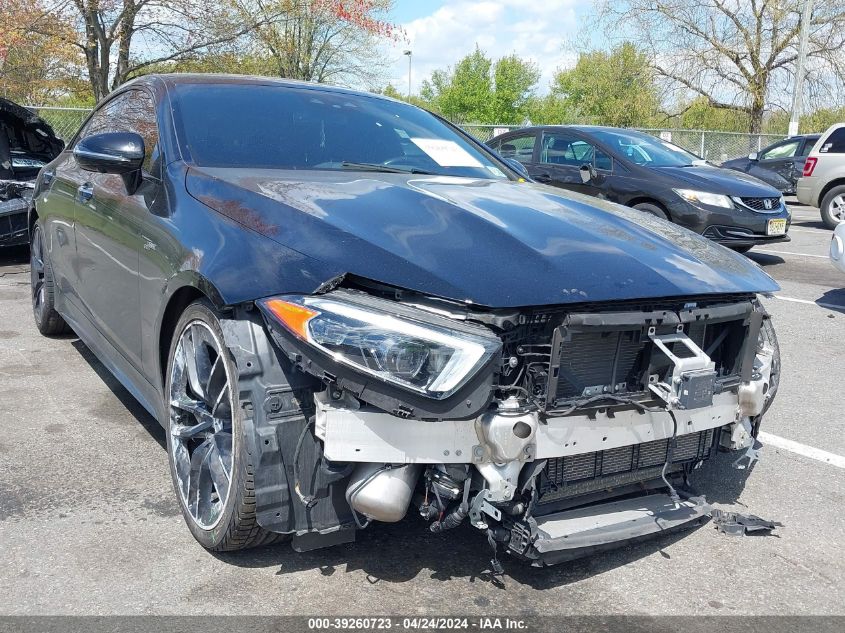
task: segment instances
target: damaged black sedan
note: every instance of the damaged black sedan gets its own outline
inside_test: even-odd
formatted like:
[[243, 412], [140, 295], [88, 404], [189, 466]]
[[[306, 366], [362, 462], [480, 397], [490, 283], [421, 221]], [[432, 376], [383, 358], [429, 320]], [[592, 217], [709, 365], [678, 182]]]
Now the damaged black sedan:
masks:
[[776, 336], [757, 296], [778, 288], [754, 263], [684, 229], [625, 207], [524, 181], [506, 162], [437, 116], [397, 101], [349, 90], [260, 78], [170, 75], [145, 77], [122, 88], [97, 108], [67, 149], [41, 171], [30, 216], [34, 321], [45, 335], [71, 328], [166, 429], [172, 479], [186, 522], [196, 539], [209, 550], [234, 550], [289, 537], [297, 551], [350, 542], [373, 522], [394, 522], [415, 513], [448, 543], [450, 529], [469, 522], [497, 549], [537, 565], [551, 564], [629, 540], [692, 524], [711, 509], [688, 485], [687, 476], [722, 449], [735, 451], [738, 468], [756, 459], [755, 436], [777, 390], [780, 363]]
[[41, 167], [58, 156], [65, 144], [57, 137], [49, 124], [29, 110], [9, 100], [0, 98], [0, 247], [28, 243], [27, 212], [32, 205], [31, 201], [34, 182]]

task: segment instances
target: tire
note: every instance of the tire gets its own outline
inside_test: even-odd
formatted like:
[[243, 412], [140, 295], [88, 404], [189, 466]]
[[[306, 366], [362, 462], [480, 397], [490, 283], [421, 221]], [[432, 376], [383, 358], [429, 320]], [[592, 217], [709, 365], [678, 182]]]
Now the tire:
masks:
[[[179, 319], [168, 355], [165, 391], [167, 446], [171, 475], [182, 514], [194, 538], [205, 548], [212, 551], [232, 551], [269, 544], [280, 536], [262, 529], [257, 523], [254, 478], [256, 466], [248, 452], [238, 404], [237, 371], [235, 363], [224, 344], [224, 338], [219, 322], [220, 316], [209, 302], [202, 300], [189, 305]], [[209, 424], [208, 419], [214, 419], [213, 425], [201, 433], [195, 430]], [[170, 404], [181, 397], [182, 407]], [[228, 468], [228, 482], [223, 482]], [[187, 365], [193, 361], [193, 370]]]
[[648, 213], [657, 217], [664, 220], [669, 220], [669, 218], [665, 211], [660, 207], [653, 203], [642, 202], [644, 203], [639, 203], [633, 206], [633, 208]]
[[750, 251], [753, 247], [751, 246], [734, 246], [732, 247], [728, 247], [730, 248], [736, 252], [742, 254], [744, 254]]
[[830, 229], [835, 229], [837, 225], [845, 220], [845, 185], [840, 185], [833, 188], [824, 195], [820, 207], [821, 218], [825, 226]]
[[42, 335], [51, 336], [66, 333], [70, 329], [55, 308], [54, 300], [55, 296], [55, 286], [48, 252], [44, 249], [44, 234], [40, 223], [37, 219], [33, 227], [30, 248], [31, 297], [35, 324]]

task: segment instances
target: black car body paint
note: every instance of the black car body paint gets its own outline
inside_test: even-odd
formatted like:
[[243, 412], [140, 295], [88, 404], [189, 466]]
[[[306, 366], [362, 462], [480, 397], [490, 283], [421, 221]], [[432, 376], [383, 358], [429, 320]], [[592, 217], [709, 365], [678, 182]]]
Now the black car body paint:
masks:
[[[599, 501], [607, 488], [626, 494], [659, 487], [661, 458], [670, 477], [681, 477], [712, 453], [725, 434], [746, 441], [775, 392], [780, 357], [757, 341], [763, 310], [753, 297], [779, 289], [754, 263], [674, 224], [607, 201], [523, 181], [499, 157], [414, 107], [353, 91], [259, 77], [146, 76], [117, 91], [97, 108], [78, 136], [86, 138], [114, 130], [141, 135], [146, 150], [140, 179], [81, 169], [71, 146], [41, 171], [29, 223], [38, 223], [56, 285], [55, 308], [121, 383], [174, 435], [174, 408], [182, 411], [166, 390], [180, 315], [199, 298], [215, 307], [223, 343], [235, 366], [238, 412], [254, 472], [255, 518], [263, 530], [292, 534], [298, 550], [350, 541], [362, 523], [358, 494], [374, 480], [402, 481], [413, 489], [418, 480], [437, 481], [437, 494], [474, 495], [471, 505], [421, 506], [423, 516], [469, 516], [477, 527], [508, 509], [508, 529], [494, 535], [534, 533], [509, 542], [512, 553], [540, 565], [572, 556], [560, 532], [542, 537], [525, 511], [532, 484], [516, 490], [520, 470], [543, 491], [546, 517], [576, 504], [566, 494], [564, 460], [630, 452], [627, 473], [598, 473], [576, 489]], [[292, 295], [336, 303], [355, 312], [342, 328], [321, 312], [322, 337], [359, 340], [367, 372], [315, 351], [308, 324], [296, 340], [284, 334], [292, 327], [268, 306]], [[672, 463], [669, 391], [692, 374], [671, 378], [676, 363], [658, 350], [680, 339], [698, 351], [696, 410], [685, 419], [682, 457]], [[387, 131], [408, 162], [389, 159], [380, 173], [370, 145], [339, 145], [349, 156], [329, 156], [335, 116], [361, 119]], [[411, 371], [397, 359], [419, 359], [433, 377], [465, 361], [473, 372], [440, 402], [379, 379], [379, 372]], [[275, 124], [280, 135], [289, 130], [281, 116], [299, 116], [301, 139], [288, 145], [248, 134], [205, 138], [206, 129], [217, 134], [236, 113], [209, 97], [245, 97], [256, 117], [245, 117], [256, 136]], [[483, 362], [454, 340], [480, 329], [501, 343], [501, 356]], [[742, 409], [738, 403], [739, 384], [761, 353], [771, 362], [758, 371]], [[268, 91], [305, 107], [265, 113]], [[683, 501], [685, 521], [702, 515], [706, 502]], [[441, 347], [439, 366], [419, 351], [428, 340]], [[304, 166], [256, 167], [254, 160], [282, 164], [298, 152]], [[632, 459], [646, 436], [653, 464]], [[428, 335], [426, 327], [444, 329], [453, 322], [453, 337]], [[651, 494], [648, 507], [663, 515], [663, 497]], [[608, 535], [584, 536], [585, 552]], [[682, 176], [689, 181], [702, 178], [698, 167]], [[641, 535], [652, 532], [655, 521], [644, 520]], [[558, 464], [550, 472], [538, 452]], [[376, 506], [391, 496], [372, 494]], [[405, 128], [433, 137], [410, 137]], [[344, 428], [358, 435], [343, 441]], [[728, 448], [746, 447], [734, 438]]]

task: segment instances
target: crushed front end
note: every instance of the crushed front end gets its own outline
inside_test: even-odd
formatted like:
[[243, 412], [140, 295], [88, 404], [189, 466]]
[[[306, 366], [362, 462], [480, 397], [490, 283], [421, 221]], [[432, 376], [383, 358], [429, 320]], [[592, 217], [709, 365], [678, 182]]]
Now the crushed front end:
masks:
[[28, 243], [27, 213], [32, 206], [32, 197], [35, 181], [40, 169], [59, 155], [65, 144], [58, 139], [50, 126], [29, 110], [0, 97], [0, 247]]
[[[467, 522], [484, 532], [495, 548], [537, 565], [552, 564], [653, 534], [689, 525], [709, 512], [707, 501], [690, 490], [687, 477], [721, 450], [737, 451], [736, 467], [745, 467], [756, 459], [755, 438], [762, 416], [777, 392], [780, 353], [769, 318], [754, 295], [729, 295], [490, 311], [393, 290], [368, 288], [337, 288], [321, 295], [279, 297], [258, 303], [274, 342], [292, 363], [323, 386], [305, 396], [312, 421], [304, 422], [294, 458], [287, 465], [292, 503], [305, 513], [318, 503], [318, 496], [331, 497], [334, 507], [345, 502], [353, 524], [347, 535], [375, 521], [397, 522], [414, 508], [437, 534]], [[335, 477], [322, 487], [297, 475], [307, 458]], [[337, 526], [322, 524], [321, 533], [343, 532], [344, 512], [337, 512]], [[309, 428], [314, 436], [306, 458], [299, 449]], [[272, 519], [265, 519], [265, 527], [281, 531]]]

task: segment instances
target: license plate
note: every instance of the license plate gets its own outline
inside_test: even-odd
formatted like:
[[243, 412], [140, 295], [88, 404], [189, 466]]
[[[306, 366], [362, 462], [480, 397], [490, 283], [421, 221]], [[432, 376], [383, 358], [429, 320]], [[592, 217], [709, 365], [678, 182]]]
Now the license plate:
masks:
[[778, 235], [782, 235], [786, 233], [787, 224], [786, 223], [786, 219], [770, 219], [767, 223], [767, 235], [771, 236]]

